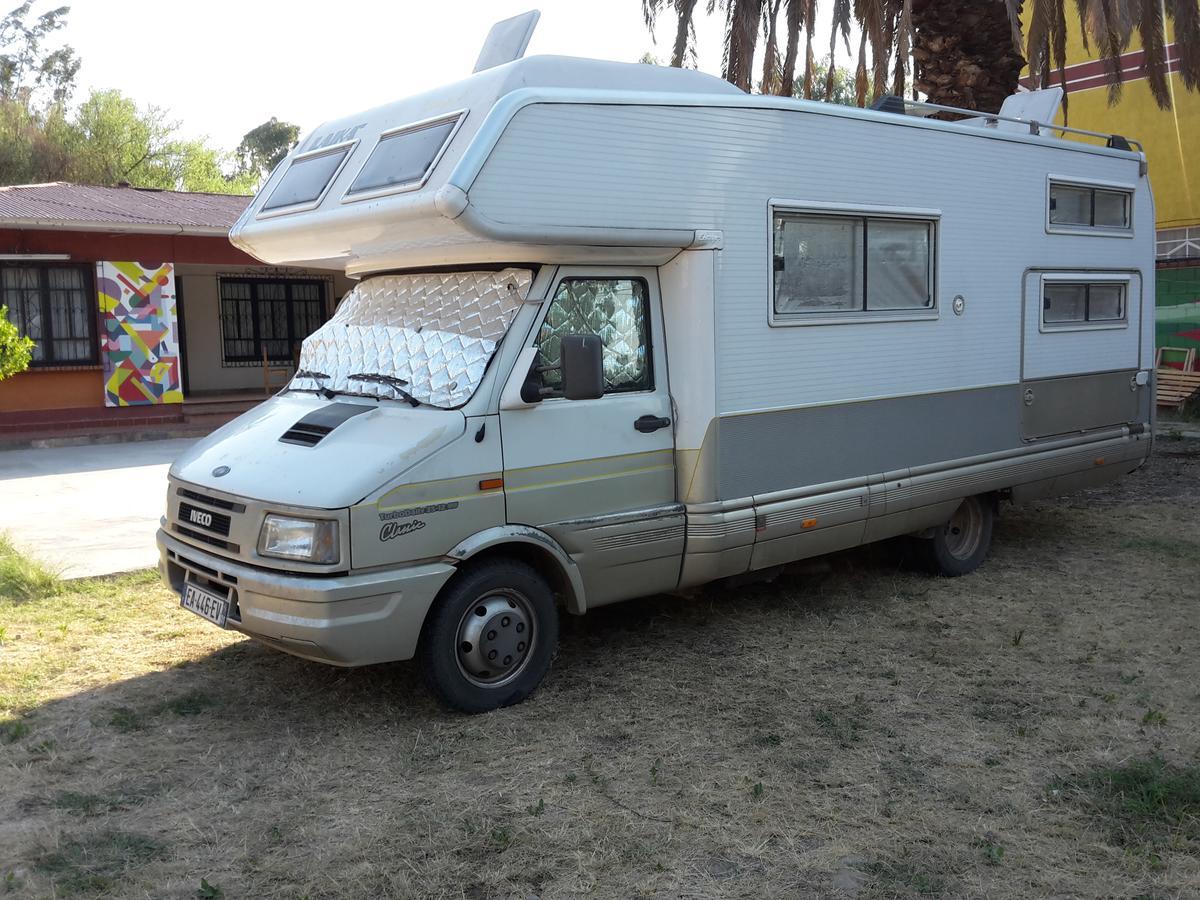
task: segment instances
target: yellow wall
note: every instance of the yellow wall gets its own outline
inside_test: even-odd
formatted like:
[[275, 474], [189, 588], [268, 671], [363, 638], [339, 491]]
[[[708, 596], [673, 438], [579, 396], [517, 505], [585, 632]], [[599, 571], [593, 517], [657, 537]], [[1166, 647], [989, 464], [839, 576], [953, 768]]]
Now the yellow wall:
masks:
[[[1139, 140], [1145, 147], [1156, 207], [1157, 227], [1161, 229], [1200, 224], [1200, 93], [1185, 91], [1177, 73], [1168, 76], [1173, 95], [1172, 110], [1161, 110], [1153, 98], [1147, 80], [1136, 72], [1127, 73], [1118, 104], [1109, 107], [1107, 86], [1068, 91], [1066, 124], [1074, 127], [1122, 135]], [[1097, 59], [1096, 45], [1092, 42], [1090, 53], [1083, 49], [1074, 4], [1068, 4], [1067, 67]], [[1126, 53], [1140, 50], [1136, 35]], [[1057, 71], [1051, 76], [1051, 84], [1057, 83]], [[1175, 37], [1168, 29], [1168, 46]]]

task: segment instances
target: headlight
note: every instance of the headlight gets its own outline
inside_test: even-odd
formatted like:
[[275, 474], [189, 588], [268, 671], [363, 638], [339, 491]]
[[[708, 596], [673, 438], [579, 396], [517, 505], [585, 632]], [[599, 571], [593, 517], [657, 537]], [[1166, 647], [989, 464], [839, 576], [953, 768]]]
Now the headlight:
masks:
[[312, 520], [279, 515], [268, 515], [264, 521], [259, 540], [259, 554], [323, 564], [333, 564], [339, 562], [338, 523], [332, 520]]

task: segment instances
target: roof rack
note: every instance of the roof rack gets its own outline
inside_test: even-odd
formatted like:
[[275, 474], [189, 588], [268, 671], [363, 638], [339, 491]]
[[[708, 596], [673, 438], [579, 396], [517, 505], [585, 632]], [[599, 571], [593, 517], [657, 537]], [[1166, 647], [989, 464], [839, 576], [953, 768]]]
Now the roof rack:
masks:
[[1116, 134], [1110, 134], [1037, 121], [1030, 119], [983, 112], [904, 98], [896, 95], [882, 95], [872, 104], [871, 109], [908, 116], [910, 109], [925, 111], [922, 115], [926, 117], [933, 112], [946, 112], [961, 115], [977, 121], [985, 127], [994, 127], [1001, 122], [1013, 123], [1026, 127], [1030, 135], [1040, 135], [1043, 129], [1062, 134], [1071, 134], [1101, 139], [1108, 148], [1145, 153], [1141, 142]]

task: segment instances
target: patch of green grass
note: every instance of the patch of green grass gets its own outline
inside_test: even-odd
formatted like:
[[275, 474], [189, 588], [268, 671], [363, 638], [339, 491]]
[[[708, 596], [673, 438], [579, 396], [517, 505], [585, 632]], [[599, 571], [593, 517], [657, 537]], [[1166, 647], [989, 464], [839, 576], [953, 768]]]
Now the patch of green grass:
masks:
[[30, 731], [28, 724], [20, 719], [8, 719], [0, 721], [0, 742], [11, 744], [16, 742], [22, 739], [28, 735]]
[[144, 727], [141, 715], [136, 711], [128, 707], [117, 707], [112, 713], [109, 720], [109, 724], [118, 731], [125, 733], [136, 731]]
[[851, 704], [813, 709], [812, 716], [815, 722], [836, 741], [839, 747], [846, 749], [858, 743], [869, 710], [862, 696], [857, 694]]
[[1200, 564], [1200, 543], [1191, 540], [1151, 535], [1130, 534], [1126, 536], [1122, 543], [1125, 548], [1140, 554], [1156, 556], [1169, 560], [1174, 564]]
[[35, 861], [35, 867], [53, 879], [58, 894], [74, 894], [92, 892], [113, 892], [121, 886], [123, 878], [136, 868], [167, 856], [167, 848], [161, 843], [143, 835], [113, 830], [105, 830], [95, 834], [65, 842], [59, 849], [44, 854]]
[[137, 805], [157, 789], [154, 785], [137, 783], [123, 786], [104, 793], [96, 794], [74, 791], [59, 791], [50, 802], [54, 808], [80, 816], [87, 817], [102, 815], [115, 811], [127, 809]]
[[1156, 755], [1115, 767], [1099, 769], [1058, 782], [1062, 795], [1069, 800], [1089, 808], [1107, 823], [1114, 843], [1145, 859], [1157, 858], [1157, 849], [1200, 841], [1200, 765], [1172, 766]]
[[163, 703], [163, 709], [180, 716], [195, 716], [215, 704], [215, 699], [203, 691], [193, 690]]
[[888, 862], [878, 862], [870, 864], [866, 867], [868, 873], [875, 878], [879, 886], [885, 889], [889, 894], [929, 896], [942, 896], [948, 891], [947, 885], [943, 877], [909, 860], [897, 860]]
[[0, 532], [0, 599], [18, 603], [57, 595], [63, 590], [63, 584], [57, 573], [42, 563], [20, 552], [7, 534]]
[[127, 733], [142, 730], [148, 726], [149, 720], [165, 712], [184, 717], [197, 716], [216, 704], [216, 700], [209, 694], [200, 690], [192, 690], [165, 701], [140, 710], [128, 707], [118, 707], [112, 711], [108, 724], [118, 731]]
[[1161, 726], [1167, 724], [1167, 717], [1162, 711], [1152, 708], [1146, 712], [1141, 721], [1143, 726]]
[[991, 866], [997, 866], [1001, 864], [1005, 853], [1005, 848], [999, 843], [997, 838], [994, 834], [988, 833], [975, 841], [975, 845], [979, 848], [982, 854], [985, 864]]

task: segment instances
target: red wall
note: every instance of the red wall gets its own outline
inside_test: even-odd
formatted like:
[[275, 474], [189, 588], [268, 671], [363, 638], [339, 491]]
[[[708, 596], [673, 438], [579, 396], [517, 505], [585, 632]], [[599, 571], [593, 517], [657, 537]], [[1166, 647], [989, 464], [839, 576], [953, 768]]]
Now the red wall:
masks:
[[[163, 262], [222, 265], [262, 265], [258, 261], [233, 247], [224, 236], [199, 236], [0, 229], [0, 253], [38, 253], [69, 254], [72, 262], [114, 261]], [[0, 382], [0, 427], [28, 417], [19, 414], [42, 410], [76, 410], [81, 415], [95, 410], [105, 417], [116, 414], [117, 410], [106, 410], [104, 403], [103, 372], [98, 366], [76, 368], [34, 369]], [[177, 407], [171, 414], [179, 415]]]
[[89, 262], [106, 260], [144, 262], [165, 262], [223, 265], [262, 265], [258, 261], [232, 246], [225, 236], [200, 236], [144, 234], [115, 234], [96, 232], [43, 231], [0, 228], [0, 253], [70, 253], [71, 260]]

